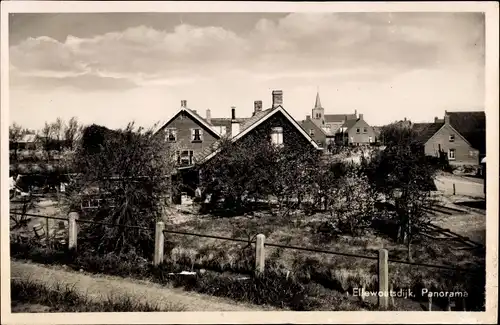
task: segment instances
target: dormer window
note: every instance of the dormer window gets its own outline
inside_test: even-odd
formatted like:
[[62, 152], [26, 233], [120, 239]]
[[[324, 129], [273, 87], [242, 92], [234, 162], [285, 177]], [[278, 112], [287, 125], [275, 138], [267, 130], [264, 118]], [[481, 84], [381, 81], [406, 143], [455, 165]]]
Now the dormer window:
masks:
[[309, 132], [309, 134], [312, 138], [314, 135], [314, 129], [310, 129]]
[[176, 142], [177, 138], [177, 130], [174, 128], [170, 128], [166, 129], [166, 141], [171, 142]]
[[454, 135], [450, 135], [449, 138], [449, 142], [454, 142], [455, 140], [455, 136]]
[[271, 131], [271, 141], [273, 145], [278, 146], [282, 146], [283, 144], [283, 128], [281, 127], [273, 127]]

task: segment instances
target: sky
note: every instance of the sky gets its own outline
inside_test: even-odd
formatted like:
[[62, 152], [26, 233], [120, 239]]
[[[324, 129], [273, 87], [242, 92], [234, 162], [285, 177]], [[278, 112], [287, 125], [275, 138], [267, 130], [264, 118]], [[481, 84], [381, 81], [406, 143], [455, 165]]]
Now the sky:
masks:
[[415, 122], [432, 121], [435, 116], [442, 117], [445, 111], [462, 111], [485, 110], [485, 44], [484, 15], [480, 13], [325, 13], [35, 13], [9, 14], [10, 120], [28, 128], [40, 129], [45, 121], [52, 122], [58, 117], [68, 120], [75, 115], [84, 125], [94, 123], [113, 128], [125, 127], [130, 120], [145, 127], [168, 120], [180, 107], [181, 100], [187, 100], [187, 106], [204, 116], [206, 109], [210, 109], [212, 117], [231, 117], [231, 107], [235, 105], [237, 117], [248, 117], [252, 113], [254, 100], [263, 100], [263, 107], [270, 107], [272, 102], [271, 90], [283, 90], [283, 107], [298, 121], [311, 114], [318, 89], [326, 114], [361, 113], [370, 125], [382, 125], [406, 118]]

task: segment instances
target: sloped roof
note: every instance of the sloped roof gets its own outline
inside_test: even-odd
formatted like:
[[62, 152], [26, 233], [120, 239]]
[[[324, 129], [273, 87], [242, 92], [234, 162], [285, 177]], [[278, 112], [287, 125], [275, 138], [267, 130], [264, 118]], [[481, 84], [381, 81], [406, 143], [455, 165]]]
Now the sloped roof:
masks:
[[444, 124], [445, 123], [415, 123], [411, 126], [418, 135], [418, 140], [424, 143], [428, 141]]
[[348, 120], [355, 119], [357, 118], [356, 114], [326, 114], [324, 115], [326, 123], [327, 122], [343, 122], [347, 119]]
[[185, 107], [181, 107], [174, 115], [165, 122], [159, 125], [159, 127], [155, 130], [155, 134], [161, 130], [180, 114], [180, 113], [185, 112], [189, 114], [193, 119], [197, 121], [208, 130], [218, 137], [220, 137], [220, 135], [214, 128], [212, 124], [210, 124], [202, 117], [196, 112], [193, 110]]
[[240, 132], [242, 132], [247, 129], [253, 125], [268, 114], [274, 110], [273, 108], [268, 108], [270, 109], [263, 110], [259, 112], [258, 111], [255, 115], [241, 123], [240, 128]]
[[315, 106], [313, 107], [318, 108], [322, 108], [320, 99], [319, 92], [317, 92], [316, 100], [315, 101]]
[[[310, 136], [301, 126], [298, 122], [293, 119], [284, 109], [281, 105], [277, 106], [277, 107], [264, 110], [256, 114], [251, 118], [245, 121], [240, 127], [240, 132], [235, 136], [231, 137], [231, 141], [235, 142], [267, 119], [270, 116], [279, 111], [283, 113], [285, 117], [289, 119], [296, 127], [310, 142], [314, 146], [318, 149], [322, 149]], [[216, 154], [221, 144], [224, 139], [220, 139], [194, 156], [195, 163], [202, 162], [209, 159]]]
[[467, 112], [446, 112], [449, 117], [449, 121], [450, 125], [462, 135], [471, 145], [473, 147], [481, 152], [485, 152], [486, 134], [485, 124], [486, 124], [485, 111], [471, 111]]
[[347, 128], [348, 130], [352, 128], [360, 119], [359, 118], [355, 118], [353, 119], [348, 119], [345, 123], [341, 126]]

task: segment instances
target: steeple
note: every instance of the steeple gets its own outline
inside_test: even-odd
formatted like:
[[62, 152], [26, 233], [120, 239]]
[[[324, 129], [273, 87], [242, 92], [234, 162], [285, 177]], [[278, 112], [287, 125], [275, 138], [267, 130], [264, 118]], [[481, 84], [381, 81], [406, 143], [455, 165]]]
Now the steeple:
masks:
[[322, 108], [319, 94], [319, 92], [318, 90], [316, 97], [315, 105], [314, 108]]

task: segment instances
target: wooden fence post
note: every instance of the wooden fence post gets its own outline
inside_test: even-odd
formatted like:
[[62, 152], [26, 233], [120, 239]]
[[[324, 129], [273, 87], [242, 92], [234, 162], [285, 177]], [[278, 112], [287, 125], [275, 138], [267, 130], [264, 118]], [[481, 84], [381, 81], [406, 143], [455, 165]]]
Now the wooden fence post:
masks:
[[453, 195], [456, 195], [456, 186], [454, 182], [453, 185]]
[[379, 287], [378, 298], [378, 305], [380, 308], [387, 309], [388, 307], [389, 296], [388, 279], [388, 249], [379, 249], [378, 270], [378, 283]]
[[49, 227], [49, 219], [47, 216], [46, 221], [46, 244], [47, 248], [50, 248], [50, 244]]
[[155, 242], [154, 261], [154, 265], [156, 266], [160, 265], [163, 261], [164, 257], [164, 233], [163, 233], [165, 225], [162, 221], [156, 223], [155, 232]]
[[264, 272], [265, 266], [265, 250], [264, 246], [265, 240], [265, 235], [261, 234], [258, 234], [256, 238], [256, 265], [255, 263], [256, 268], [255, 270], [256, 274], [261, 274]]
[[78, 231], [77, 226], [77, 221], [79, 217], [78, 213], [76, 212], [70, 212], [68, 218], [69, 216], [69, 227], [68, 236], [69, 234], [68, 243], [68, 248], [71, 250], [76, 250], [77, 246], [77, 235]]
[[428, 297], [428, 311], [432, 311], [432, 296], [429, 292]]

